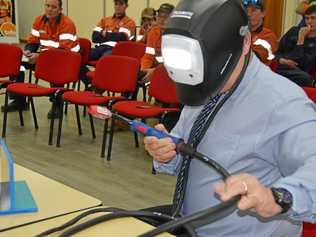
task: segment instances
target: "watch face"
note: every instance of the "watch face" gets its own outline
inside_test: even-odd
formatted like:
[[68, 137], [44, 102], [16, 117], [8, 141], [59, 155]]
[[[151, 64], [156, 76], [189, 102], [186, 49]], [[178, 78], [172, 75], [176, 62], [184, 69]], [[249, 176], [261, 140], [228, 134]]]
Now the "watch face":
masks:
[[271, 190], [277, 204], [283, 209], [282, 213], [286, 212], [287, 211], [292, 207], [293, 199], [292, 194], [287, 190], [283, 188], [271, 188]]

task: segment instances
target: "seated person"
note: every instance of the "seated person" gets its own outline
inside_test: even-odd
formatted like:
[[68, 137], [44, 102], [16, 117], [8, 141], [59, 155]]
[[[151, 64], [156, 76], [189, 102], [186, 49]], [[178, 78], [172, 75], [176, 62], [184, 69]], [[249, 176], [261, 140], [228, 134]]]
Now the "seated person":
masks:
[[246, 8], [249, 20], [251, 33], [252, 43], [252, 49], [261, 61], [267, 65], [270, 65], [275, 56], [274, 55], [278, 48], [278, 41], [276, 36], [273, 31], [263, 26], [265, 14], [264, 4], [262, 0], [255, 1], [247, 0], [243, 2]]
[[146, 8], [142, 11], [141, 16], [141, 27], [139, 33], [139, 34], [137, 37], [137, 41], [139, 41], [145, 43], [146, 43], [147, 39], [148, 32], [149, 32], [156, 19], [156, 12], [154, 8]]
[[11, 1], [9, 0], [0, 0], [0, 26], [4, 23], [8, 22], [12, 22], [11, 15], [12, 17], [12, 10]]
[[[62, 0], [45, 0], [45, 13], [37, 17], [34, 22], [23, 53], [27, 62], [23, 64], [25, 68], [32, 68], [36, 62], [39, 54], [39, 52], [52, 48], [58, 48], [68, 50], [75, 52], [79, 52], [80, 48], [79, 44], [77, 40], [76, 32], [76, 28], [73, 22], [69, 17], [65, 16], [62, 12]], [[17, 111], [19, 108], [26, 109], [26, 104], [25, 97], [21, 96], [13, 96], [10, 98], [15, 99], [8, 105], [8, 112]], [[16, 82], [24, 82], [24, 72], [21, 71], [19, 75], [16, 80]]]
[[288, 78], [300, 86], [313, 86], [313, 79], [308, 72], [315, 63], [316, 61], [316, 2], [313, 3], [310, 3], [304, 13], [306, 26], [298, 27], [300, 26], [294, 26], [281, 38], [277, 55], [278, 62], [279, 64], [276, 72]]
[[100, 21], [97, 25], [92, 34], [92, 42], [96, 44], [96, 47], [92, 49], [90, 55], [89, 60], [97, 60], [104, 55], [108, 55], [111, 54], [113, 48], [118, 41], [124, 41], [128, 40], [135, 35], [135, 29], [136, 25], [134, 21], [126, 15], [126, 10], [128, 6], [128, 0], [114, 0], [114, 16], [106, 17], [100, 20]]
[[163, 62], [161, 55], [161, 40], [164, 28], [166, 24], [168, 19], [174, 8], [174, 6], [170, 4], [166, 3], [164, 3], [159, 7], [158, 11], [157, 20], [156, 24], [152, 27], [148, 33], [146, 45], [146, 51], [144, 56], [142, 57], [141, 62], [141, 70], [144, 75], [144, 80], [148, 80], [148, 79], [156, 66], [158, 64]]

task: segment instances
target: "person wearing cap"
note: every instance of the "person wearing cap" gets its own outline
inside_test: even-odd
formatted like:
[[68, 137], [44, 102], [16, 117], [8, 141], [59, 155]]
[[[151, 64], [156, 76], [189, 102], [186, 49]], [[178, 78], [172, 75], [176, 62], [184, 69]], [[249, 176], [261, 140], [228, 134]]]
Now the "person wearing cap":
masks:
[[139, 41], [145, 43], [146, 43], [147, 39], [148, 32], [149, 32], [152, 26], [155, 21], [156, 16], [156, 12], [154, 8], [151, 8], [150, 7], [143, 9], [143, 10], [141, 14], [141, 27], [139, 33], [139, 34], [137, 37], [137, 41]]
[[[23, 64], [23, 69], [34, 69], [38, 57], [41, 52], [53, 48], [57, 48], [79, 53], [80, 47], [77, 37], [76, 28], [74, 22], [67, 16], [62, 13], [62, 0], [45, 0], [44, 8], [46, 13], [36, 17], [33, 23], [32, 28], [27, 40], [27, 44], [25, 45], [23, 53], [24, 57], [22, 64]], [[11, 99], [13, 99], [6, 108], [7, 112], [12, 112], [17, 111], [20, 109], [27, 110], [28, 108], [25, 97], [21, 96], [11, 95]], [[14, 79], [17, 82], [24, 82], [24, 78], [25, 74], [24, 71], [20, 71], [18, 77]], [[48, 112], [48, 118], [50, 119], [53, 117], [51, 112]], [[5, 107], [0, 107], [3, 112]], [[55, 117], [57, 117], [58, 113], [55, 113]]]
[[272, 61], [276, 56], [274, 55], [278, 48], [278, 39], [273, 31], [263, 26], [265, 14], [264, 4], [262, 0], [252, 1], [254, 0], [248, 0], [244, 1], [245, 8], [246, 7], [251, 29], [252, 43], [252, 49], [256, 54], [261, 61], [267, 65], [270, 65]]
[[128, 6], [128, 0], [114, 0], [114, 12], [113, 16], [106, 17], [100, 20], [97, 24], [93, 31], [92, 36], [92, 41], [96, 46], [91, 51], [89, 59], [92, 60], [97, 60], [101, 57], [105, 55], [111, 54], [113, 48], [118, 41], [125, 41], [130, 39], [134, 37], [135, 33], [135, 29], [136, 25], [134, 21], [126, 15], [126, 10]]
[[157, 64], [162, 63], [161, 50], [161, 39], [164, 28], [168, 20], [170, 15], [174, 8], [174, 6], [168, 3], [165, 3], [160, 5], [159, 10], [158, 8], [157, 20], [156, 24], [150, 30], [147, 38], [145, 55], [142, 57], [141, 62], [141, 70], [146, 73], [146, 74], [145, 78], [149, 78], [153, 70], [156, 66]]
[[314, 1], [309, 4], [306, 8], [304, 13], [305, 21], [306, 26], [295, 26], [290, 29], [281, 39], [279, 45], [279, 49], [276, 55], [279, 63], [277, 70], [277, 74], [278, 73], [288, 78], [294, 82], [301, 86], [313, 86], [314, 80], [308, 72], [315, 65], [316, 61], [316, 2]]
[[[243, 237], [247, 236], [254, 237], [282, 236], [301, 237], [302, 221], [316, 223], [316, 151], [316, 107], [299, 86], [266, 67], [251, 50], [251, 35], [248, 28], [248, 16], [241, 0], [222, 0], [202, 1], [182, 0], [174, 10], [162, 37], [162, 52], [165, 67], [175, 84], [179, 101], [185, 105], [177, 124], [170, 134], [180, 139], [202, 155], [207, 160], [214, 160], [232, 175], [222, 182], [222, 175], [199, 160], [193, 158], [193, 153], [184, 153], [183, 144], [176, 144], [170, 137], [160, 138], [149, 136], [144, 138], [145, 148], [154, 159], [154, 167], [157, 172], [178, 176], [172, 205], [153, 208], [150, 210], [166, 213], [175, 217], [187, 216], [236, 197], [238, 201], [235, 208], [223, 211], [216, 217], [210, 216], [190, 224], [195, 228], [198, 237], [219, 237], [226, 236]], [[156, 129], [167, 132], [162, 125], [157, 125]], [[311, 15], [306, 14], [308, 23]]]

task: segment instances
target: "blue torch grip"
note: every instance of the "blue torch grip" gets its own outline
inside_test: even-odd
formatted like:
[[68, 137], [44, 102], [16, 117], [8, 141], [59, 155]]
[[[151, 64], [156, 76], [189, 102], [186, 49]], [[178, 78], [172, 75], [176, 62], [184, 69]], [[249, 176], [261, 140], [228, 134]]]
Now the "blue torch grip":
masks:
[[151, 127], [147, 125], [146, 124], [136, 120], [133, 120], [130, 124], [131, 130], [137, 132], [144, 134], [146, 136], [153, 136], [159, 139], [164, 138], [171, 138], [172, 140], [176, 145], [182, 143], [183, 141], [182, 139], [172, 136], [166, 133]]

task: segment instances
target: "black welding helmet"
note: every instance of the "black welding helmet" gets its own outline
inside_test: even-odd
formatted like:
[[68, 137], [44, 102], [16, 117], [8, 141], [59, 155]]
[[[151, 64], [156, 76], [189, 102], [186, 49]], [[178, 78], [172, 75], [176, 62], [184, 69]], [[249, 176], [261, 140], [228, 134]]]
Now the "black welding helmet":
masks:
[[171, 15], [162, 38], [162, 54], [164, 59], [164, 63], [170, 77], [175, 81], [180, 102], [184, 104], [193, 106], [204, 104], [207, 99], [217, 94], [223, 87], [229, 78], [238, 62], [242, 52], [244, 37], [248, 32], [248, 19], [247, 14], [243, 6], [242, 0], [181, 0]]

